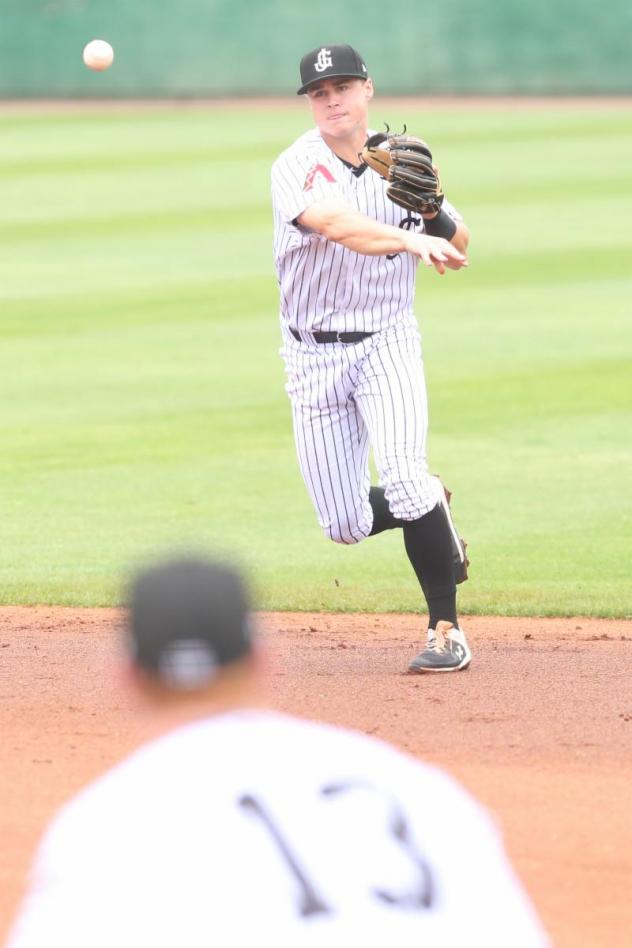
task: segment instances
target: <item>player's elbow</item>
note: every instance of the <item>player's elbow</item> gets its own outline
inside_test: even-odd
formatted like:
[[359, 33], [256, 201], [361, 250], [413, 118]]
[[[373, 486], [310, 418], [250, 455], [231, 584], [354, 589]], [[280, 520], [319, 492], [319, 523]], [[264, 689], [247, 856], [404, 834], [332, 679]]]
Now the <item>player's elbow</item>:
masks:
[[344, 244], [348, 241], [351, 241], [358, 236], [354, 228], [349, 227], [347, 223], [342, 221], [338, 217], [328, 222], [326, 228], [322, 232], [327, 239], [333, 242]]
[[330, 241], [339, 242], [348, 236], [348, 223], [346, 219], [349, 210], [343, 205], [337, 202], [320, 202], [307, 209], [298, 219], [300, 224], [310, 230], [320, 234]]

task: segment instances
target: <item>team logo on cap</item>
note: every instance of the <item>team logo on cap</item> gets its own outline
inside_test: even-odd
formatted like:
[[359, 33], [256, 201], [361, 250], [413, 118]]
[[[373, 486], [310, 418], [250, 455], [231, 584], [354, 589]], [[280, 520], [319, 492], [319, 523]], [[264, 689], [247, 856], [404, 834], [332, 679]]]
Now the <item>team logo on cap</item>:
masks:
[[331, 51], [324, 47], [319, 50], [317, 58], [314, 64], [316, 71], [322, 72], [328, 68], [332, 67], [333, 63], [332, 62]]

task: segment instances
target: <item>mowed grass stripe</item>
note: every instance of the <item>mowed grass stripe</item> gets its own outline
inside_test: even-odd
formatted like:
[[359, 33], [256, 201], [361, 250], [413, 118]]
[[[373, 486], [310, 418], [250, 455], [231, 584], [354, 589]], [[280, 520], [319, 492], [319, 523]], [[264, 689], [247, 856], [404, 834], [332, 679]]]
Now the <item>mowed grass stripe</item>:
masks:
[[[184, 323], [218, 321], [239, 313], [239, 321], [228, 320], [227, 333], [239, 334], [243, 323], [250, 317], [242, 312], [244, 295], [243, 278], [238, 275], [231, 278], [213, 279], [200, 274], [199, 280], [184, 282], [172, 281], [162, 284], [157, 278], [151, 284], [133, 288], [100, 287], [100, 293], [89, 296], [61, 295], [43, 300], [24, 299], [13, 300], [5, 308], [2, 320], [3, 339], [29, 337], [41, 337], [45, 344], [49, 337], [87, 334], [103, 331], [114, 333], [124, 327], [129, 331], [135, 327], [169, 325], [175, 329]], [[278, 308], [278, 294], [274, 277], [270, 274], [260, 276], [251, 274], [248, 283], [248, 291], [258, 302], [258, 308], [269, 307], [275, 314]], [[277, 323], [257, 319], [255, 325], [262, 331], [278, 335]], [[173, 321], [176, 308], [183, 314], [178, 322]]]
[[[199, 230], [215, 234], [220, 227], [223, 233], [243, 230], [243, 222], [240, 218], [239, 205], [220, 209], [212, 206], [204, 206], [188, 210], [164, 209], [140, 213], [98, 214], [87, 216], [69, 217], [64, 220], [62, 242], [72, 240], [78, 237], [100, 239], [109, 235], [119, 235], [150, 234], [160, 230], [165, 232]], [[59, 235], [60, 221], [58, 217], [44, 220], [22, 221], [10, 224], [0, 223], [0, 240], [36, 240]], [[252, 227], [258, 231], [257, 237], [262, 243], [269, 234], [270, 220], [269, 205], [248, 206], [248, 217]]]

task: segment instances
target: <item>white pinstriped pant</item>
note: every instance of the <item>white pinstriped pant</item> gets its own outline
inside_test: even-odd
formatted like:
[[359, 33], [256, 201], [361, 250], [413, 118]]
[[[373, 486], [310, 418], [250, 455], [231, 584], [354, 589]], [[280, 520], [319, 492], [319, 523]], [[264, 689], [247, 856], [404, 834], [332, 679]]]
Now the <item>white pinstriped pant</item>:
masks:
[[325, 535], [344, 545], [359, 542], [370, 534], [373, 518], [370, 502], [369, 448], [373, 453], [380, 481], [393, 516], [405, 520], [416, 520], [434, 508], [441, 499], [441, 486], [428, 472], [426, 457], [428, 409], [420, 341], [416, 320], [412, 317], [355, 345], [298, 342], [287, 332], [281, 351], [288, 379], [286, 389], [291, 399], [295, 440], [301, 472]]

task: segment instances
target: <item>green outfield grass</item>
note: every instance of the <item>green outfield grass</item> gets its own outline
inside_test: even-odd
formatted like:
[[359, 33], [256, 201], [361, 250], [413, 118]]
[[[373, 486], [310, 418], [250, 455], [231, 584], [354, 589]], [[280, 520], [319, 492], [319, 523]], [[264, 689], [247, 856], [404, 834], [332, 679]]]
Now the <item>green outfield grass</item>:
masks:
[[[302, 111], [238, 106], [80, 112], [0, 111], [0, 370], [2, 402], [0, 602], [104, 605], [119, 602], [129, 568], [165, 549], [217, 550], [244, 564], [255, 581], [260, 607], [270, 609], [396, 611], [417, 609], [419, 598], [399, 533], [386, 534], [352, 548], [337, 547], [322, 537], [297, 470], [279, 348], [277, 293], [271, 254], [269, 167], [274, 158], [307, 124]], [[632, 110], [618, 107], [432, 110], [424, 115], [409, 104], [385, 109], [375, 102], [373, 123], [406, 124], [433, 144], [449, 195], [473, 228], [470, 269], [455, 275], [420, 274], [417, 309], [423, 332], [431, 410], [430, 462], [453, 490], [456, 521], [471, 545], [471, 578], [460, 594], [461, 610], [470, 613], [632, 615], [632, 227]]]

